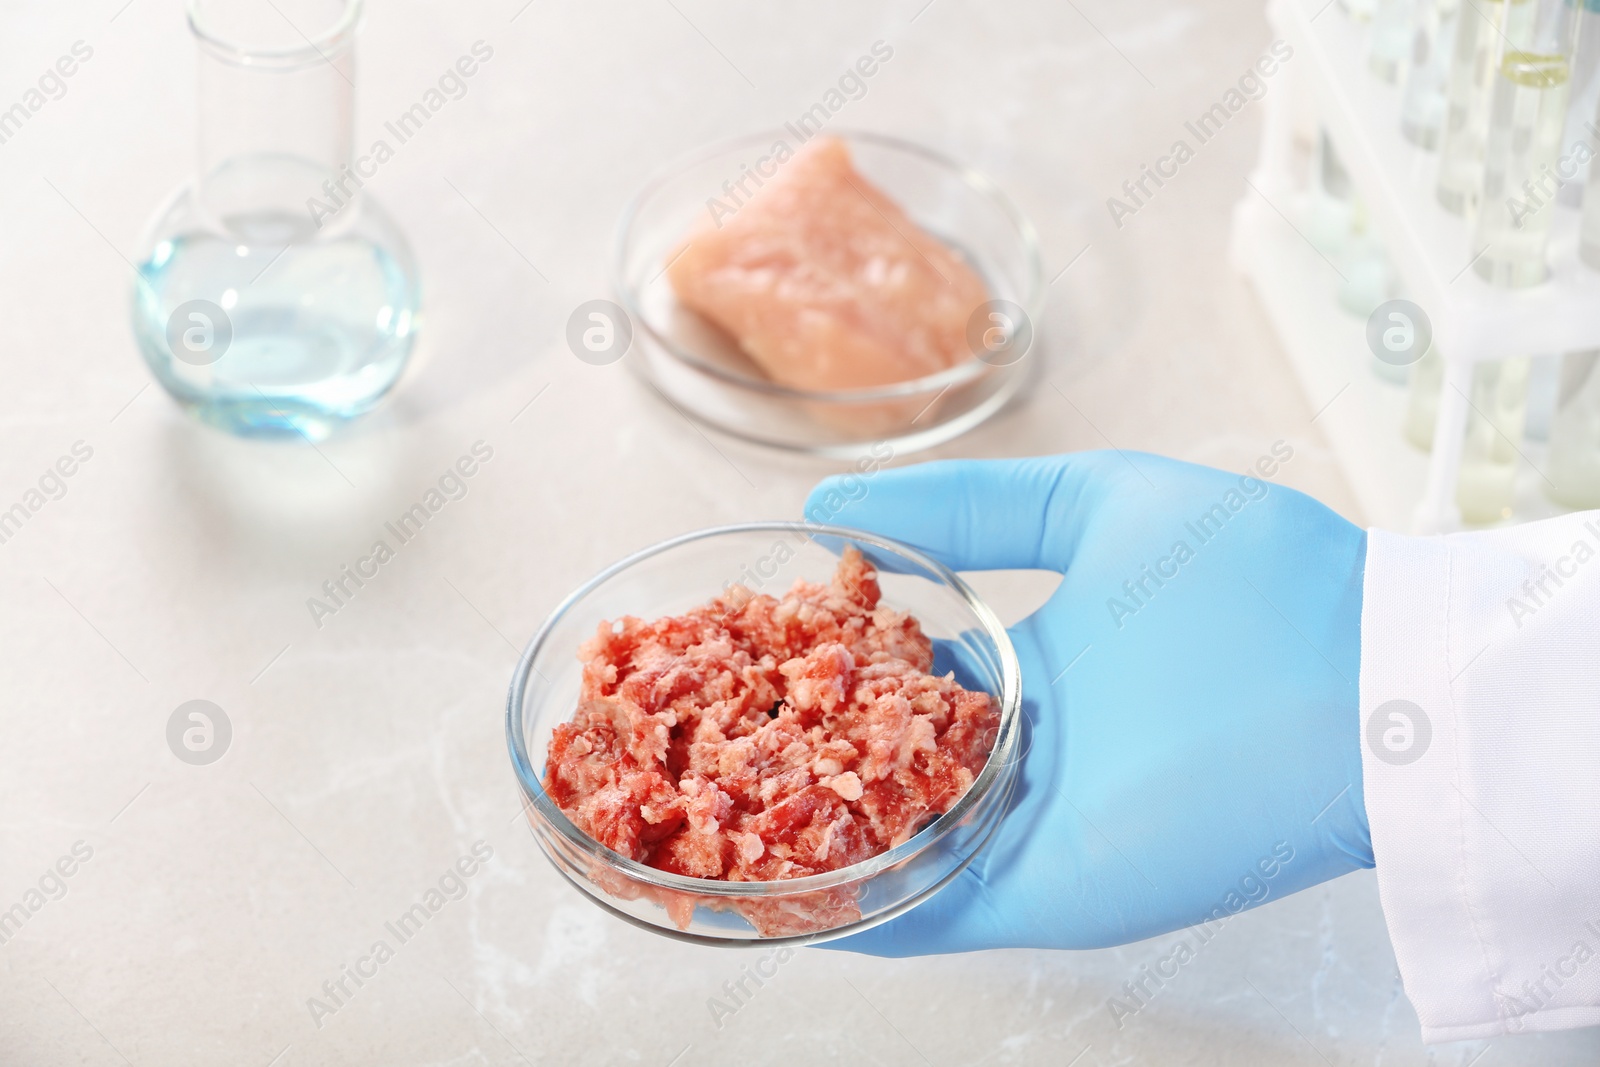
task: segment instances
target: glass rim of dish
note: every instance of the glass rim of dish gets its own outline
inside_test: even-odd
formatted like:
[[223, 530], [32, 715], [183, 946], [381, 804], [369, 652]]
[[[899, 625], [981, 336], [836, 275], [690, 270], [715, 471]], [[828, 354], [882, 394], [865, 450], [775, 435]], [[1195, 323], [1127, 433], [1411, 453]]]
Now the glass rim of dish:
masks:
[[[1021, 720], [1021, 667], [1009, 635], [997, 616], [960, 576], [938, 561], [904, 543], [853, 528], [817, 523], [773, 520], [708, 527], [659, 542], [611, 564], [566, 596], [551, 612], [522, 653], [513, 675], [506, 710], [507, 739], [515, 772], [529, 805], [560, 835], [591, 858], [638, 881], [662, 889], [718, 897], [756, 897], [814, 892], [860, 881], [909, 860], [945, 836], [1002, 781], [1015, 749]], [[808, 537], [836, 537], [893, 553], [928, 569], [962, 598], [998, 651], [1001, 692], [998, 697], [1000, 719], [996, 740], [980, 773], [955, 804], [903, 843], [857, 863], [831, 871], [796, 878], [760, 881], [730, 881], [673, 874], [635, 861], [598, 842], [572, 822], [547, 793], [527, 754], [522, 703], [534, 661], [557, 624], [592, 591], [637, 564], [690, 543], [732, 534], [773, 532], [799, 533]]]
[[[650, 339], [680, 362], [733, 385], [782, 398], [825, 403], [871, 403], [907, 398], [962, 384], [1004, 367], [987, 362], [975, 356], [933, 374], [885, 385], [839, 390], [811, 390], [783, 385], [768, 378], [750, 376], [710, 363], [662, 335], [643, 312], [636, 290], [628, 279], [627, 266], [634, 228], [642, 207], [667, 183], [688, 169], [744, 145], [767, 144], [782, 134], [778, 127], [719, 140], [680, 156], [653, 171], [625, 207], [615, 230], [610, 268], [612, 286], [627, 313]], [[1039, 320], [1044, 294], [1040, 236], [1031, 221], [1002, 188], [984, 172], [960, 163], [935, 149], [891, 135], [850, 128], [819, 132], [847, 141], [861, 141], [911, 154], [952, 173], [970, 190], [989, 201], [1016, 227], [1026, 259], [1028, 275], [1023, 309], [1034, 323]]]

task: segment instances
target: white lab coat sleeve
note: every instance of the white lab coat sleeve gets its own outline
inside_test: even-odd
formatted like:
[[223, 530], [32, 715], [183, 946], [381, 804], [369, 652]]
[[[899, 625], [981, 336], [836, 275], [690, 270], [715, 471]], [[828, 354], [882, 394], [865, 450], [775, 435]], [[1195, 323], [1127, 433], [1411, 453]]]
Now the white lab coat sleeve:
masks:
[[1360, 682], [1364, 786], [1381, 902], [1405, 988], [1430, 1042], [1600, 1025], [1600, 512], [1587, 512], [1506, 529], [1423, 538], [1371, 531], [1364, 584]]

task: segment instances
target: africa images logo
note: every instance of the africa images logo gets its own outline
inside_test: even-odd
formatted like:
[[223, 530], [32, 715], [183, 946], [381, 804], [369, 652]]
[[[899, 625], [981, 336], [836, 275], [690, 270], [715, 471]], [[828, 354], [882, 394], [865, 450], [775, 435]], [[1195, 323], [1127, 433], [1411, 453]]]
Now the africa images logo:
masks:
[[1432, 739], [1431, 720], [1419, 705], [1407, 700], [1395, 699], [1379, 705], [1367, 719], [1365, 733], [1368, 748], [1377, 759], [1394, 766], [1404, 766], [1416, 762], [1426, 754]]

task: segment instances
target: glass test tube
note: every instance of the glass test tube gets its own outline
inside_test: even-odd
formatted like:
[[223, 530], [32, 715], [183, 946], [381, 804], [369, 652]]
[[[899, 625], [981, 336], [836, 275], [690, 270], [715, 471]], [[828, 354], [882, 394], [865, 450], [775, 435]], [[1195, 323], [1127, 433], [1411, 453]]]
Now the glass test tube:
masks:
[[1381, 80], [1391, 84], [1398, 83], [1411, 46], [1413, 15], [1418, 7], [1431, 5], [1431, 0], [1376, 0], [1368, 41], [1368, 69]]
[[1441, 156], [1437, 192], [1438, 201], [1451, 213], [1474, 216], [1482, 190], [1492, 88], [1505, 39], [1520, 39], [1538, 0], [1463, 0], [1456, 21], [1456, 33], [1447, 86], [1447, 112], [1440, 143]]
[[1561, 359], [1559, 355], [1546, 353], [1530, 357], [1530, 368], [1524, 436], [1530, 442], [1548, 442], [1551, 422], [1553, 418], [1557, 399], [1558, 381]]
[[1562, 361], [1556, 412], [1551, 426], [1547, 466], [1549, 481], [1545, 488], [1547, 495], [1559, 503], [1578, 509], [1600, 508], [1600, 349], [1565, 354]]
[[[1504, 361], [1478, 364], [1474, 369], [1472, 393], [1457, 484], [1457, 503], [1465, 520], [1479, 525], [1510, 518], [1514, 503], [1515, 477], [1520, 444], [1527, 416], [1531, 359], [1523, 357]], [[1423, 452], [1431, 452], [1447, 365], [1435, 346], [1414, 367], [1403, 433], [1410, 443]], [[1590, 470], [1600, 479], [1600, 373], [1595, 373], [1588, 389], [1568, 413], [1565, 434], [1574, 443], [1562, 446], [1579, 457], [1570, 461], [1579, 471]], [[1587, 484], [1581, 474], [1568, 480], [1576, 487]]]
[[1423, 452], [1431, 452], [1445, 373], [1445, 362], [1436, 346], [1431, 346], [1414, 368], [1412, 377], [1404, 428], [1404, 433], [1408, 441]]
[[1555, 168], [1560, 156], [1578, 19], [1573, 0], [1522, 0], [1534, 17], [1508, 22], [1505, 46], [1495, 74], [1485, 158], [1483, 188], [1473, 248], [1483, 250], [1474, 263], [1475, 272], [1498, 286], [1519, 287], [1541, 283], [1547, 275], [1545, 256], [1560, 180]]
[[1474, 369], [1472, 394], [1457, 485], [1457, 503], [1465, 520], [1476, 525], [1497, 522], [1512, 516], [1516, 472], [1526, 414], [1529, 361], [1526, 356], [1500, 361], [1479, 363]]
[[1319, 130], [1317, 144], [1312, 157], [1308, 193], [1302, 224], [1311, 243], [1323, 254], [1331, 257], [1339, 255], [1352, 237], [1355, 226], [1355, 212], [1351, 183], [1325, 130]]
[[1357, 196], [1352, 198], [1352, 221], [1348, 240], [1340, 251], [1337, 260], [1341, 278], [1336, 287], [1337, 302], [1345, 311], [1358, 318], [1365, 320], [1391, 295], [1395, 280], [1395, 272], [1381, 242], [1372, 230], [1370, 219], [1364, 203]]
[[1460, 0], [1425, 0], [1416, 7], [1416, 17], [1412, 30], [1410, 63], [1404, 85], [1401, 106], [1401, 127], [1403, 135], [1411, 142], [1429, 151], [1437, 147], [1447, 108], [1445, 90], [1449, 73]]
[[[1579, 251], [1582, 262], [1592, 269], [1600, 270], [1600, 167], [1591, 166], [1584, 196], [1582, 219], [1581, 223]], [[1595, 120], [1600, 124], [1600, 116]]]
[[1569, 207], [1580, 208], [1590, 170], [1589, 157], [1580, 146], [1586, 146], [1590, 153], [1600, 151], [1600, 123], [1596, 122], [1600, 104], [1600, 0], [1584, 0], [1578, 13], [1577, 44], [1572, 56], [1570, 84], [1564, 129], [1560, 142], [1562, 156], [1557, 165], [1557, 172], [1562, 181], [1557, 201]]
[[[1600, 153], [1600, 0], [1590, 0], [1584, 11], [1579, 37], [1578, 62], [1574, 62], [1574, 73], [1585, 80], [1579, 83], [1566, 119], [1566, 135], [1575, 146], [1582, 141], [1593, 150]], [[1600, 271], [1600, 167], [1590, 162], [1586, 181], [1581, 185], [1582, 221], [1578, 231], [1578, 259]]]

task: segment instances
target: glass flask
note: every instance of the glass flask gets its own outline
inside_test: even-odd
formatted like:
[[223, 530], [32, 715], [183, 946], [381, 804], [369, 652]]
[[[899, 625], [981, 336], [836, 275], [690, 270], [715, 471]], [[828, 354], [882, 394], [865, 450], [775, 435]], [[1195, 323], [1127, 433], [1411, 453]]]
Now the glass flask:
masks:
[[1403, 90], [1401, 108], [1401, 128], [1403, 134], [1411, 143], [1430, 151], [1437, 147], [1447, 107], [1445, 92], [1455, 35], [1460, 0], [1426, 0], [1417, 7], [1411, 42], [1410, 63]]
[[1520, 40], [1539, 0], [1464, 0], [1456, 21], [1456, 32], [1447, 85], [1447, 110], [1440, 141], [1440, 165], [1437, 192], [1438, 201], [1452, 213], [1474, 216], [1482, 191], [1492, 89], [1505, 40]]
[[1577, 509], [1600, 509], [1600, 349], [1568, 353], [1563, 357], [1556, 408], [1550, 431], [1546, 492], [1556, 502]]
[[1382, 81], [1392, 84], [1398, 83], [1411, 46], [1413, 11], [1419, 6], [1416, 0], [1377, 0], [1373, 11], [1368, 41], [1368, 69]]
[[1512, 516], [1515, 478], [1527, 407], [1527, 388], [1531, 361], [1525, 356], [1512, 359], [1479, 363], [1474, 369], [1472, 393], [1457, 485], [1457, 504], [1466, 522], [1482, 524], [1497, 522]]
[[1484, 251], [1474, 261], [1474, 270], [1483, 278], [1499, 286], [1520, 287], [1539, 284], [1547, 275], [1545, 256], [1560, 180], [1555, 169], [1562, 151], [1561, 138], [1565, 128], [1572, 59], [1578, 22], [1573, 0], [1523, 0], [1535, 17], [1512, 22], [1494, 80], [1484, 167], [1484, 182], [1473, 247]]
[[188, 0], [188, 24], [198, 46], [198, 155], [195, 175], [160, 211], [141, 250], [132, 321], [142, 354], [162, 386], [199, 419], [237, 434], [324, 437], [341, 423], [371, 408], [398, 380], [412, 351], [419, 319], [419, 279], [402, 231], [361, 187], [393, 153], [384, 146], [353, 164], [354, 48], [362, 0]]

